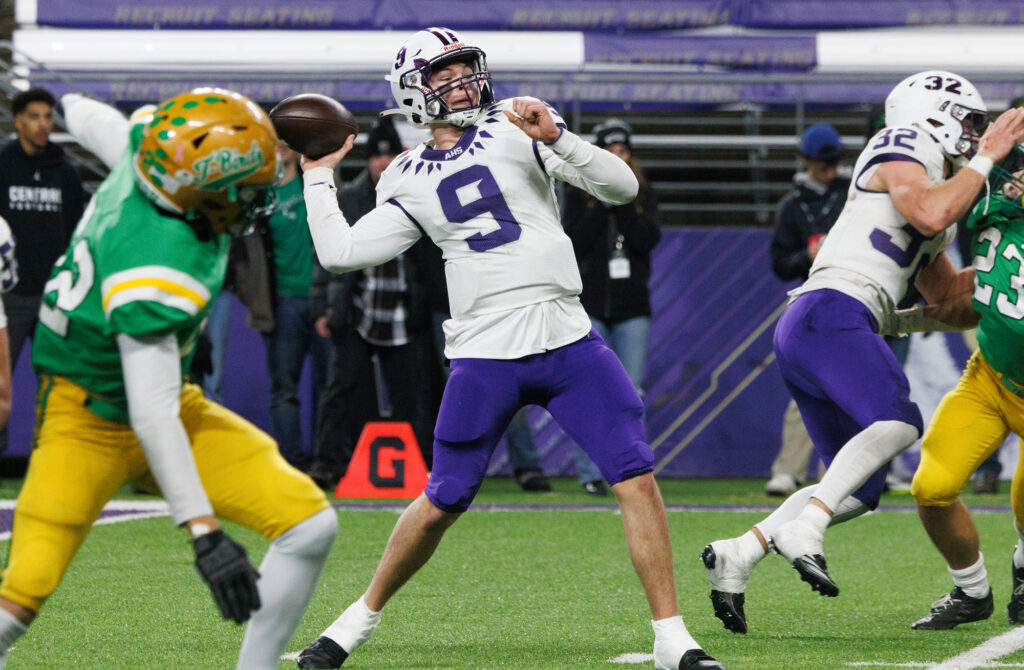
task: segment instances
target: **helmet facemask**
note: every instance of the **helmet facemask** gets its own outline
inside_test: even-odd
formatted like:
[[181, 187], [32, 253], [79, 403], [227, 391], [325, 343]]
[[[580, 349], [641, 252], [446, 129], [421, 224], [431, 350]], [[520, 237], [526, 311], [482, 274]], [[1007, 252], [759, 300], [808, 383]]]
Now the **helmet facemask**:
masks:
[[977, 150], [979, 140], [987, 128], [991, 120], [990, 116], [987, 111], [974, 109], [954, 103], [949, 108], [949, 115], [960, 124], [962, 132], [955, 145], [956, 150], [963, 156], [969, 158], [974, 156]]
[[1008, 156], [994, 166], [990, 174], [989, 183], [992, 192], [997, 193], [1011, 201], [1019, 211], [1024, 216], [1024, 147], [1015, 144]]

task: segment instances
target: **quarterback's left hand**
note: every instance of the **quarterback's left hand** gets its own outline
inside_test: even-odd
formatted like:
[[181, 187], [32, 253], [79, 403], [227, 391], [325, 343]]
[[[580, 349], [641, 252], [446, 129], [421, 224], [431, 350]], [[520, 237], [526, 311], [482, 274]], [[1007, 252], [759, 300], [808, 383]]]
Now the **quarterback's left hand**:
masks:
[[513, 103], [514, 114], [508, 111], [503, 112], [507, 118], [531, 138], [549, 144], [557, 140], [561, 133], [561, 129], [556, 125], [545, 104], [538, 100], [529, 100], [522, 98], [514, 98]]

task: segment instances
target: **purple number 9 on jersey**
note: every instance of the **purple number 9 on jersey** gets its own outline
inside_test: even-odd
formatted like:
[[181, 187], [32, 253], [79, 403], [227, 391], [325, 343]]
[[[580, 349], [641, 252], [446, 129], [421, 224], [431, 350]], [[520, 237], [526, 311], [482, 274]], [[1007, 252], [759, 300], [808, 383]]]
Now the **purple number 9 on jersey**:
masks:
[[[476, 233], [468, 237], [466, 241], [471, 250], [481, 252], [488, 251], [502, 245], [518, 240], [522, 233], [521, 228], [511, 212], [494, 177], [485, 165], [474, 165], [440, 180], [437, 191], [444, 214], [450, 223], [464, 223], [489, 212], [498, 224], [499, 228], [486, 234]], [[476, 183], [480, 197], [464, 203], [460, 197], [459, 190]]]

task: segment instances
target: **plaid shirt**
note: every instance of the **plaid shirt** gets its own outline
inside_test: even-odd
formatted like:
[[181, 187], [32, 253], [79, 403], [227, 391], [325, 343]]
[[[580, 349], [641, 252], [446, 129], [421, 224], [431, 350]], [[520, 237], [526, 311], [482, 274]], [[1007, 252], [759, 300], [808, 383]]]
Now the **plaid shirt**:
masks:
[[405, 303], [405, 295], [408, 289], [404, 256], [400, 256], [382, 265], [365, 268], [357, 282], [353, 298], [353, 315], [357, 330], [367, 342], [380, 346], [401, 346], [409, 343], [407, 324], [408, 315]]

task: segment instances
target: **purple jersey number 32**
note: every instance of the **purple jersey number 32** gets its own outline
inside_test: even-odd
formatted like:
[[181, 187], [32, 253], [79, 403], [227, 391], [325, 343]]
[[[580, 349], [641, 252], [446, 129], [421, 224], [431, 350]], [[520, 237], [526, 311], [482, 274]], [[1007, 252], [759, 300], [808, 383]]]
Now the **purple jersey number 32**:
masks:
[[[474, 165], [442, 179], [438, 185], [437, 192], [444, 213], [448, 221], [454, 223], [464, 223], [489, 212], [500, 227], [486, 234], [476, 233], [466, 238], [469, 248], [475, 251], [484, 252], [505, 244], [518, 240], [522, 233], [521, 227], [515, 219], [508, 206], [495, 179], [486, 166]], [[476, 183], [480, 197], [463, 203], [458, 194], [458, 190]]]

